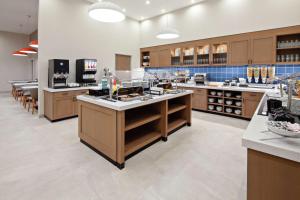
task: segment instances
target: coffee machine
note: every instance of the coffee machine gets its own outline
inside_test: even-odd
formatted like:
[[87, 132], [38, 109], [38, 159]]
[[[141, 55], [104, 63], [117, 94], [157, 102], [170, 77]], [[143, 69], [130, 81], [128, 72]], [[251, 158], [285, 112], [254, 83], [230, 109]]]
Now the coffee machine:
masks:
[[51, 88], [57, 89], [62, 88], [66, 88], [67, 86], [67, 80], [69, 76], [69, 60], [59, 59], [52, 59], [48, 61], [48, 87]]
[[77, 60], [76, 61], [76, 82], [80, 84], [85, 86], [88, 85], [95, 85], [96, 81], [97, 65], [97, 60], [95, 59], [79, 59]]

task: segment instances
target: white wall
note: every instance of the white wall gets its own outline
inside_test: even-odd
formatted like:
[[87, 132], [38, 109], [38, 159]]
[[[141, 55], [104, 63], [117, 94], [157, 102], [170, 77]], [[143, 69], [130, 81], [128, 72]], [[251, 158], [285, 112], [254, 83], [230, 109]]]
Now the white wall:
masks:
[[13, 56], [12, 53], [17, 50], [24, 47], [28, 46], [29, 39], [28, 35], [12, 33], [8, 32], [0, 32], [0, 92], [6, 92], [11, 90], [11, 86], [8, 83], [9, 80], [26, 80], [31, 79], [31, 66], [28, 57], [23, 57]]
[[169, 25], [180, 31], [181, 37], [175, 40], [159, 40], [154, 37], [166, 23], [166, 16], [161, 16], [145, 21], [141, 23], [141, 47], [143, 47], [186, 41], [213, 37], [262, 30], [283, 27], [300, 24], [300, 11], [299, 13], [300, 4], [300, 0], [207, 0], [197, 5], [184, 9], [169, 14]]
[[[39, 3], [39, 58], [38, 62], [39, 70], [39, 114], [43, 115], [43, 88], [48, 86], [48, 60], [55, 58], [70, 59], [70, 78], [69, 82], [75, 82], [75, 60], [82, 58], [96, 58], [98, 61], [98, 72], [102, 71], [104, 67], [115, 68], [115, 54], [119, 53], [132, 56], [132, 67], [139, 67], [139, 22], [128, 19], [123, 22], [114, 24], [108, 24], [95, 21], [88, 16], [88, 9], [89, 3], [85, 0], [40, 0]], [[97, 78], [100, 79], [100, 73], [97, 73]]]

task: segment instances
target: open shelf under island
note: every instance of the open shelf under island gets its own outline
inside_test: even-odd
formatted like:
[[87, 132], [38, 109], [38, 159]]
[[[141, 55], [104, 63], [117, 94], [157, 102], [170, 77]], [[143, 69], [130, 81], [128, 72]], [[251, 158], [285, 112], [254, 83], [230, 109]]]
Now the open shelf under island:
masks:
[[167, 137], [173, 132], [186, 125], [191, 126], [191, 112], [192, 108], [191, 101], [192, 91], [183, 91], [177, 94], [168, 94], [159, 96], [155, 96], [151, 99], [146, 101], [119, 102], [111, 102], [106, 100], [94, 98], [87, 95], [78, 96], [78, 113], [79, 117], [78, 124], [78, 131], [81, 142], [87, 145], [119, 168], [124, 168], [126, 159], [130, 157], [151, 145], [160, 140], [167, 141]]

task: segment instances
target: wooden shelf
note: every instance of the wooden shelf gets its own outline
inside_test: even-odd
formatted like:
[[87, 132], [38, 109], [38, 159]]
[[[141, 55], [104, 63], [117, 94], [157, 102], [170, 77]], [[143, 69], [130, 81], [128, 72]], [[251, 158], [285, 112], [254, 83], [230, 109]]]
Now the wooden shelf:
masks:
[[186, 107], [186, 105], [178, 104], [170, 104], [167, 106], [169, 106], [168, 110], [168, 114], [171, 114], [185, 109]]
[[230, 105], [224, 104], [225, 107], [237, 108], [242, 109], [242, 106]]
[[223, 104], [217, 103], [212, 103], [208, 102], [209, 105], [212, 105], [223, 106]]
[[276, 62], [277, 65], [281, 65], [292, 64], [296, 65], [300, 64], [300, 61], [296, 61], [298, 62]]
[[242, 98], [230, 97], [224, 97], [224, 99], [237, 100], [243, 101], [242, 100]]
[[180, 118], [176, 118], [178, 119], [173, 119], [168, 122], [168, 133], [169, 133], [179, 127], [187, 123], [187, 120]]
[[208, 97], [217, 98], [223, 99], [222, 98], [224, 97], [222, 96], [212, 95], [208, 95]]
[[300, 49], [300, 46], [295, 46], [297, 47], [287, 47], [281, 48], [277, 48], [277, 50], [283, 50], [296, 49]]
[[125, 147], [125, 156], [127, 156], [136, 151], [153, 142], [161, 137], [161, 133], [157, 131], [148, 131], [147, 129], [143, 131], [145, 132], [133, 133], [131, 133], [130, 137], [126, 138]]
[[159, 119], [161, 118], [161, 115], [159, 114], [149, 113], [145, 113], [137, 112], [136, 115], [128, 117], [128, 118], [129, 119], [125, 118], [125, 131], [127, 131], [143, 125]]

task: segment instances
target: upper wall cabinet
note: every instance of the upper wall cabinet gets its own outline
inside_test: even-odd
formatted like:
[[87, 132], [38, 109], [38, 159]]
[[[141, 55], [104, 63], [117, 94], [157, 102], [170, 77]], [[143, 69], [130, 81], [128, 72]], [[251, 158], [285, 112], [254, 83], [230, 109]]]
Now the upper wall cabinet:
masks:
[[158, 67], [159, 65], [159, 52], [156, 50], [151, 50], [150, 53], [150, 67]]
[[276, 62], [280, 64], [283, 63], [288, 64], [292, 63], [296, 63], [299, 64], [300, 62], [300, 33], [296, 34], [294, 34], [278, 35], [277, 38], [276, 59]]
[[250, 53], [250, 38], [239, 38], [232, 40], [230, 43], [229, 51], [230, 57], [230, 64], [233, 65], [245, 65], [250, 63], [250, 57], [249, 59]]
[[159, 66], [170, 66], [171, 62], [170, 57], [170, 49], [168, 48], [163, 48], [158, 51], [159, 62]]
[[253, 36], [251, 40], [251, 63], [249, 64], [274, 64], [275, 62], [275, 36]]
[[176, 48], [171, 48], [171, 65], [174, 66], [182, 65], [182, 60], [181, 62], [182, 58], [181, 59], [182, 55], [182, 48], [180, 47], [174, 47]]
[[183, 50], [183, 65], [194, 65], [195, 63], [195, 49], [192, 45], [192, 47], [184, 47]]
[[210, 53], [211, 53], [210, 49], [210, 45], [208, 44], [199, 44], [198, 46], [197, 44], [196, 51], [197, 56], [196, 60], [196, 64], [201, 66], [202, 65], [208, 65], [210, 62]]
[[227, 64], [228, 58], [228, 43], [226, 42], [220, 42], [216, 43], [213, 43], [212, 46], [212, 64], [215, 65], [223, 65]]
[[290, 64], [300, 64], [300, 26], [295, 26], [291, 27], [263, 31], [213, 38], [200, 40], [180, 43], [153, 47], [145, 48], [141, 49], [141, 66], [146, 67], [190, 66], [208, 66], [231, 65], [237, 65], [235, 66], [254, 64], [273, 64], [277, 63]]

